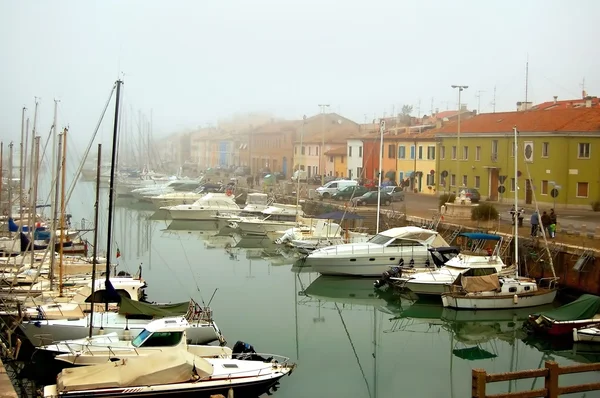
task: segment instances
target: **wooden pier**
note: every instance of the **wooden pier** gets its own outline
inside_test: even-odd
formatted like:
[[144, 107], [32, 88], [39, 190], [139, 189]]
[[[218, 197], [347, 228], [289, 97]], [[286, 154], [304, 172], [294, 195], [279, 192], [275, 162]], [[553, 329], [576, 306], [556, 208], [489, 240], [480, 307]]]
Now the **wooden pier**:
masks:
[[2, 362], [0, 360], [0, 398], [15, 398], [18, 396], [10, 379]]
[[[566, 374], [600, 371], [600, 363], [586, 364], [567, 366], [562, 367], [553, 361], [546, 361], [544, 368], [538, 369], [492, 374], [488, 374], [484, 369], [472, 369], [472, 398], [534, 398], [538, 397], [547, 398], [556, 398], [563, 394], [569, 394], [583, 392], [596, 391], [600, 390], [600, 382], [566, 386], [559, 386], [559, 376]], [[490, 395], [486, 394], [486, 387], [488, 383], [517, 380], [522, 379], [536, 378], [542, 376], [545, 380], [543, 388], [532, 390], [496, 394]]]

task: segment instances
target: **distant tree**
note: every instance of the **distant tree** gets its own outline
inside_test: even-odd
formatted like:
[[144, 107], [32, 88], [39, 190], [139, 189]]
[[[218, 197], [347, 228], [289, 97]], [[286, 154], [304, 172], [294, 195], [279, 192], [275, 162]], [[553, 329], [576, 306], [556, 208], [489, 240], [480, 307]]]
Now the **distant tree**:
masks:
[[406, 117], [409, 117], [413, 110], [413, 106], [411, 105], [403, 105], [401, 111], [402, 115]]

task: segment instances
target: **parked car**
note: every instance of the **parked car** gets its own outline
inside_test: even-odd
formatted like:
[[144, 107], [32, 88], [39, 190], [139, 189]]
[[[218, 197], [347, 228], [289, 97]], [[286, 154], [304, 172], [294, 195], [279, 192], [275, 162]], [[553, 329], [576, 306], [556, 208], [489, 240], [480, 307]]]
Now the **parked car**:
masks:
[[462, 191], [465, 191], [466, 195], [473, 203], [477, 203], [479, 202], [481, 197], [479, 192], [477, 189], [473, 188], [460, 188], [459, 187], [457, 196], [458, 194], [459, 196]]
[[[374, 204], [377, 204], [378, 192], [376, 191], [369, 191], [363, 195], [352, 199], [352, 204], [355, 206]], [[380, 203], [387, 206], [391, 204], [393, 198], [389, 194], [382, 191], [380, 195]]]
[[330, 197], [341, 189], [351, 186], [358, 186], [357, 181], [351, 180], [341, 180], [337, 181], [331, 181], [320, 187], [315, 190], [322, 198], [326, 199]]
[[369, 189], [363, 186], [348, 186], [339, 190], [330, 197], [335, 200], [350, 200], [348, 199], [359, 197], [370, 191]]
[[395, 186], [387, 186], [382, 188], [382, 192], [385, 192], [391, 195], [392, 199], [392, 201], [404, 201], [405, 197], [405, 193], [402, 189], [401, 187]]

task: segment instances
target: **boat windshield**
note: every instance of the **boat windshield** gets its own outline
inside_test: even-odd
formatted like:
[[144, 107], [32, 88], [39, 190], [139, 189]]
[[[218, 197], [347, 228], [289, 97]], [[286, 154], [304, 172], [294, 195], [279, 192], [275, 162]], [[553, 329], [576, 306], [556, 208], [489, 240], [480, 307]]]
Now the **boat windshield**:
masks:
[[165, 347], [174, 346], [180, 343], [184, 332], [156, 332], [152, 333], [145, 329], [132, 341], [132, 345], [137, 348], [142, 347]]
[[368, 243], [371, 243], [383, 245], [392, 239], [394, 239], [392, 237], [383, 235], [381, 234], [377, 234], [370, 239], [369, 238]]

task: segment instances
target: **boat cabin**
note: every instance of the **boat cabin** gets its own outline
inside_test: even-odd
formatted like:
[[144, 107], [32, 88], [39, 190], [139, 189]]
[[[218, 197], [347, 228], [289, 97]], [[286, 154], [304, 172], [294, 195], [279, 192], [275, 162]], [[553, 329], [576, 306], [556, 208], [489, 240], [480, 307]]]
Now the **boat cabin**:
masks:
[[132, 345], [137, 348], [148, 347], [171, 347], [186, 343], [186, 330], [189, 324], [183, 317], [178, 317], [176, 318], [164, 318], [149, 323], [147, 327], [140, 332], [132, 341]]
[[448, 246], [447, 242], [439, 235], [437, 231], [424, 229], [417, 227], [399, 227], [384, 231], [372, 237], [367, 242], [388, 247], [408, 247], [421, 246], [444, 247]]
[[272, 204], [274, 205], [267, 208], [261, 212], [265, 218], [263, 219], [270, 221], [280, 221], [295, 222], [298, 215], [299, 216], [303, 216], [304, 214], [302, 209], [300, 205], [296, 206], [297, 205]]

